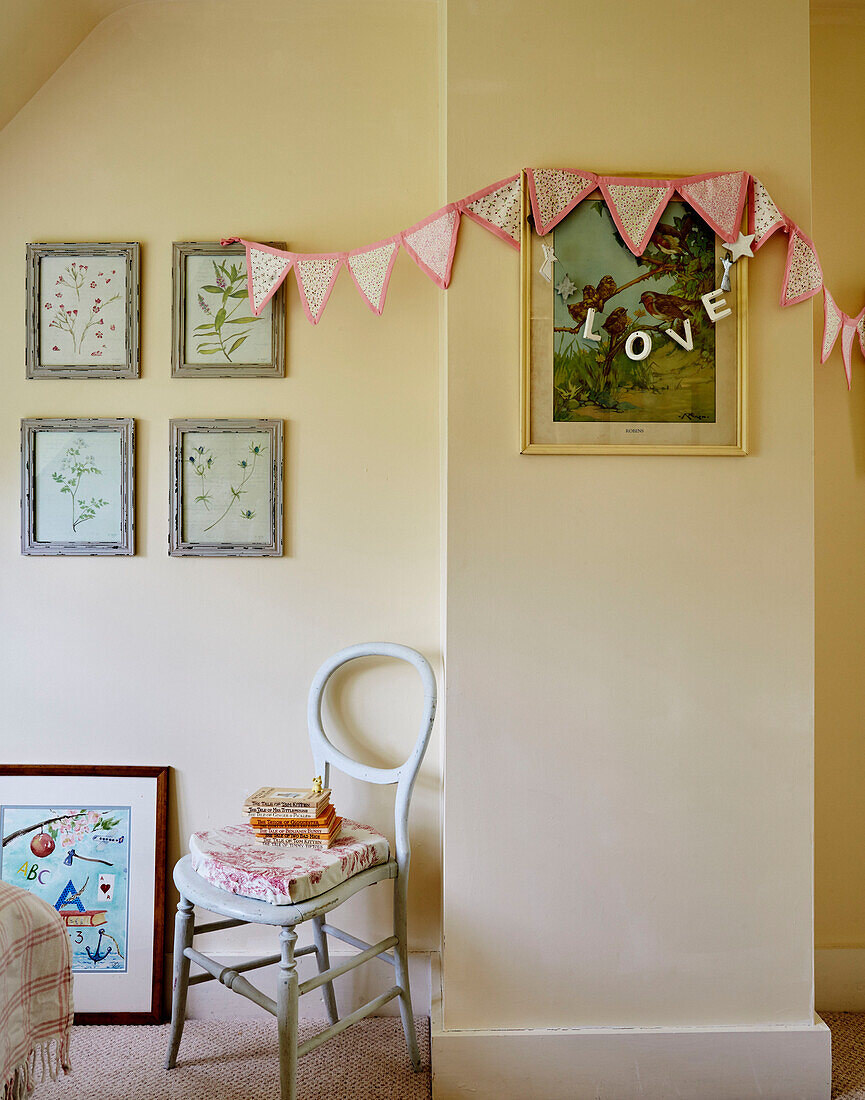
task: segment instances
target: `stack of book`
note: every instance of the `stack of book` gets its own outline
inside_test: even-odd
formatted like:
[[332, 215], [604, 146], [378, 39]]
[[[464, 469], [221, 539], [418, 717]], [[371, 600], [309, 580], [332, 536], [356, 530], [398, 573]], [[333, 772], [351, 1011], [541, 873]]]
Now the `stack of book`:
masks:
[[330, 801], [330, 789], [261, 787], [244, 801], [243, 809], [258, 843], [271, 846], [302, 846], [329, 849], [340, 832], [342, 818], [336, 815], [335, 808]]

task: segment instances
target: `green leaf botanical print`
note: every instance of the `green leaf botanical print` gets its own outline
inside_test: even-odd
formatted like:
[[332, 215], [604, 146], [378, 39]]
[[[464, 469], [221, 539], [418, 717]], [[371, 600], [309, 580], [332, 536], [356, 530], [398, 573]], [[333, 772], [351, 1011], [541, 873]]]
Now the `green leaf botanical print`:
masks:
[[110, 502], [100, 497], [85, 497], [81, 495], [82, 482], [84, 478], [102, 477], [102, 471], [96, 467], [94, 456], [86, 452], [84, 440], [79, 436], [65, 452], [59, 469], [52, 472], [52, 479], [60, 488], [60, 492], [69, 496], [71, 504], [71, 527], [74, 534], [81, 524], [93, 519], [98, 511]]
[[[214, 505], [213, 494], [208, 479], [214, 471], [216, 461], [212, 452], [204, 446], [193, 446], [188, 461], [193, 471], [193, 475], [200, 479], [200, 492], [194, 497], [194, 503], [202, 505], [209, 512]], [[222, 522], [240, 498], [250, 492], [245, 487], [255, 471], [258, 458], [264, 454], [266, 447], [264, 443], [250, 443], [249, 448], [250, 458], [243, 458], [236, 464], [242, 471], [242, 478], [237, 486], [229, 485], [229, 496], [223, 510], [215, 521], [203, 530], [205, 534]], [[250, 520], [255, 517], [255, 509], [249, 508], [239, 512], [243, 519]]]
[[[202, 285], [198, 297], [199, 307], [206, 316], [213, 317], [212, 321], [195, 327], [194, 334], [197, 353], [204, 355], [219, 355], [229, 362], [233, 361], [232, 356], [251, 333], [253, 326], [260, 324], [263, 319], [246, 314], [234, 316], [247, 299], [246, 272], [241, 264], [231, 263], [226, 260], [221, 263], [212, 261], [215, 282]], [[234, 329], [224, 331], [227, 325], [236, 326], [240, 325], [247, 326], [245, 332]]]

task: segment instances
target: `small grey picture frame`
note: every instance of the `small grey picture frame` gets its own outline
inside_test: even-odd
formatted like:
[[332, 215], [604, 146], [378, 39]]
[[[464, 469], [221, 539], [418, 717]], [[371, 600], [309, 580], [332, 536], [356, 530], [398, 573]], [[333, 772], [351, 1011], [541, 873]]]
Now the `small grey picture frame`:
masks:
[[[280, 378], [285, 374], [285, 332], [286, 318], [284, 281], [258, 318], [252, 317], [246, 290], [246, 249], [242, 242], [224, 246], [217, 242], [174, 242], [173, 247], [172, 278], [172, 357], [171, 374], [173, 378]], [[202, 259], [208, 261], [213, 273], [210, 283], [197, 288], [189, 274], [191, 263]], [[257, 347], [255, 361], [243, 361], [244, 350]], [[214, 282], [225, 283], [221, 300]], [[268, 242], [273, 248], [285, 249], [285, 243]], [[215, 330], [216, 320], [222, 310], [223, 316], [219, 330]], [[202, 289], [210, 300], [204, 301]]]
[[[134, 527], [135, 503], [135, 421], [131, 418], [29, 418], [21, 420], [21, 554], [29, 556], [131, 556], [135, 554]], [[108, 491], [117, 494], [118, 537], [101, 540], [66, 539], [58, 537], [40, 538], [38, 515], [39, 483], [37, 456], [37, 437], [42, 433], [80, 434], [82, 438], [95, 433], [116, 433], [119, 437], [119, 457], [115, 481]], [[70, 498], [72, 521], [76, 514], [76, 500], [70, 484], [70, 489], [60, 490]], [[79, 520], [96, 518], [95, 509], [92, 516], [82, 515], [82, 505], [78, 504]], [[68, 469], [56, 473], [69, 479]], [[79, 474], [76, 488], [81, 485], [82, 478]], [[84, 491], [94, 491], [91, 484]], [[51, 474], [52, 480], [58, 485], [57, 478]]]
[[[283, 550], [283, 421], [279, 419], [171, 419], [170, 424], [169, 555], [177, 557], [263, 557], [282, 556]], [[184, 512], [194, 504], [206, 509], [211, 528], [215, 526], [230, 512], [235, 531], [240, 518], [255, 518], [257, 507], [262, 509], [257, 523], [262, 537], [211, 539], [195, 538], [188, 532]], [[251, 496], [244, 511], [240, 497], [253, 490], [245, 490], [250, 462], [254, 470], [259, 453], [268, 455], [269, 474], [257, 482], [251, 481], [260, 497]], [[211, 472], [224, 479], [209, 501], [211, 484], [207, 480]], [[193, 478], [198, 478], [198, 496], [190, 500], [191, 491], [186, 488]], [[184, 441], [193, 434], [198, 437], [198, 449]], [[253, 436], [247, 447], [242, 446], [237, 436]], [[263, 435], [267, 437], [264, 444], [254, 442]], [[199, 526], [205, 521], [202, 512], [197, 521]], [[261, 451], [253, 453], [253, 447], [261, 447]], [[228, 468], [228, 476], [219, 469]], [[236, 462], [238, 452], [243, 457]]]
[[[138, 243], [38, 243], [26, 245], [26, 289], [27, 307], [26, 378], [31, 379], [138, 379], [140, 372], [140, 248]], [[42, 314], [51, 309], [52, 320], [64, 318], [69, 327], [58, 328], [52, 342], [43, 333]], [[66, 264], [64, 281], [43, 277], [45, 264]], [[116, 362], [107, 362], [103, 355], [122, 335], [123, 345]], [[88, 273], [80, 285], [72, 285], [81, 275], [83, 259], [100, 261], [94, 267], [104, 265], [104, 272], [91, 271], [89, 263], [82, 268]], [[116, 299], [111, 278], [123, 280], [123, 289]], [[113, 260], [118, 266], [113, 270], [108, 267]], [[116, 300], [120, 305], [109, 310]]]

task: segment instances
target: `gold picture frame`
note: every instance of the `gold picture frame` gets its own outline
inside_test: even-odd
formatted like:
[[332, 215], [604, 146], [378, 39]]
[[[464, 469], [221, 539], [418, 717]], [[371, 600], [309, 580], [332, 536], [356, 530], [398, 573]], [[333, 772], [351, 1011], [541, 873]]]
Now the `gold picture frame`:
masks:
[[[610, 318], [598, 309], [592, 331], [602, 336], [596, 345], [583, 339], [582, 323], [556, 327], [557, 291], [570, 258], [577, 287], [586, 282], [582, 302], [605, 274], [597, 263], [625, 272], [626, 264], [651, 266], [651, 258], [633, 257], [624, 246], [598, 190], [585, 198], [543, 239], [534, 230], [525, 171], [522, 175], [520, 447], [523, 454], [747, 455], [747, 259], [739, 259], [730, 270], [731, 290], [723, 295], [732, 314], [711, 324], [692, 299], [687, 299], [696, 326], [692, 349], [683, 348], [667, 336], [654, 357], [655, 339], [664, 336], [666, 324], [684, 331], [683, 322], [647, 315], [664, 287], [660, 285], [644, 310], [632, 305], [633, 319], [624, 307], [619, 317], [628, 325], [623, 336], [610, 330], [605, 342], [603, 323]], [[624, 335], [641, 328], [647, 331], [653, 351], [638, 371], [630, 368], [623, 357]], [[692, 241], [702, 238], [705, 264], [706, 235], [713, 231], [687, 206]], [[542, 242], [555, 248], [557, 232], [564, 256], [548, 263], [549, 284], [541, 273], [545, 258]], [[722, 284], [721, 241], [715, 236], [714, 289]], [[627, 286], [659, 278], [649, 270], [627, 280]], [[581, 231], [592, 238], [591, 246], [575, 251], [574, 244]], [[562, 299], [557, 312], [581, 316], [567, 299]], [[627, 287], [618, 280], [613, 280], [614, 296]], [[674, 194], [662, 214], [681, 202]], [[599, 214], [604, 226], [588, 223]], [[598, 367], [588, 357], [592, 351]]]

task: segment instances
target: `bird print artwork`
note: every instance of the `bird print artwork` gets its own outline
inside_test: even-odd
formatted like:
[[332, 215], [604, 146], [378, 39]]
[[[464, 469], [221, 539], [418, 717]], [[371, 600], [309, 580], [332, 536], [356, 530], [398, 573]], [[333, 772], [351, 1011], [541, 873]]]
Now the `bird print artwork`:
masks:
[[701, 299], [717, 287], [716, 234], [693, 210], [675, 197], [668, 203], [641, 256], [634, 256], [623, 240], [602, 200], [581, 203], [555, 227], [544, 249], [545, 262], [550, 258], [551, 282], [556, 292], [553, 301], [553, 421], [673, 423], [714, 422], [716, 414], [715, 329]]

